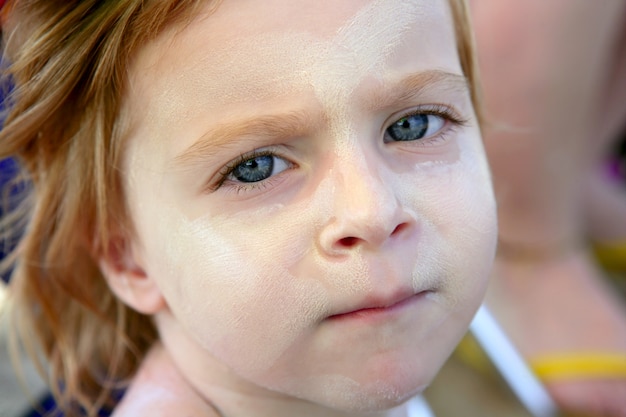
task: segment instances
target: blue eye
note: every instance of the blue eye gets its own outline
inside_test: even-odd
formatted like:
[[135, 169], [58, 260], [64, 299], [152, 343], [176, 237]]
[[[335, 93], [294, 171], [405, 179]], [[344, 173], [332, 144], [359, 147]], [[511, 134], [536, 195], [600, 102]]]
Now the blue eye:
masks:
[[287, 162], [285, 160], [274, 155], [269, 154], [267, 155], [259, 155], [250, 157], [236, 165], [232, 170], [228, 176], [228, 179], [243, 183], [250, 183], [259, 182], [269, 178], [283, 171], [289, 167]]
[[389, 141], [414, 141], [435, 135], [444, 126], [445, 120], [441, 115], [418, 113], [403, 117], [395, 122], [387, 128], [386, 133], [392, 139]]

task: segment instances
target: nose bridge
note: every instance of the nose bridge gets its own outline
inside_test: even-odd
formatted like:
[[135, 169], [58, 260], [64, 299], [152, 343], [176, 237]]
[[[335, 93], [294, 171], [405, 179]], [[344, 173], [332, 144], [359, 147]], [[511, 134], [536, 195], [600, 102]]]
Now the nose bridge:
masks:
[[347, 212], [350, 217], [381, 217], [375, 214], [382, 215], [384, 211], [395, 199], [390, 184], [386, 184], [383, 178], [384, 174], [384, 168], [376, 155], [357, 146], [352, 146], [339, 154], [335, 166], [337, 195], [335, 196], [338, 215], [342, 212]]
[[334, 192], [333, 199], [333, 211], [330, 222], [322, 232], [321, 240], [324, 247], [330, 250], [344, 249], [360, 246], [379, 246], [390, 237], [403, 221], [402, 209], [392, 184], [385, 180], [387, 168], [380, 154], [373, 150], [369, 150], [355, 144], [351, 146], [346, 146], [336, 153], [333, 171]]

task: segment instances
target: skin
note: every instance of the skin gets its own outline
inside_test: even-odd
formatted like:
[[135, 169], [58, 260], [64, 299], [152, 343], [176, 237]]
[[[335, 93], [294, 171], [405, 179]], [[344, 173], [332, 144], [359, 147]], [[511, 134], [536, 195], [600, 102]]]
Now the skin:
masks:
[[[495, 204], [480, 134], [458, 59], [451, 20], [446, 1], [416, 0], [400, 8], [392, 1], [311, 2], [278, 0], [241, 4], [226, 0], [212, 15], [202, 15], [189, 25], [163, 34], [139, 52], [132, 67], [125, 111], [130, 118], [124, 167], [128, 204], [137, 232], [118, 261], [101, 263], [112, 289], [133, 308], [154, 316], [162, 341], [147, 359], [115, 416], [186, 410], [201, 415], [292, 416], [405, 416], [401, 403], [424, 390], [465, 331], [484, 294], [496, 240]], [[240, 156], [258, 149], [275, 153], [276, 174], [260, 182], [242, 183], [226, 172], [241, 163]], [[414, 109], [430, 116], [426, 137], [400, 143], [389, 138], [388, 127]], [[145, 402], [145, 394], [163, 391], [177, 393]]]

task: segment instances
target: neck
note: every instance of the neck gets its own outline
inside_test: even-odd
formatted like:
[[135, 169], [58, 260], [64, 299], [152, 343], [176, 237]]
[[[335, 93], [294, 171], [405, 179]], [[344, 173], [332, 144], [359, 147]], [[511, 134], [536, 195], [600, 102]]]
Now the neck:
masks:
[[259, 417], [290, 417], [294, 416], [317, 417], [407, 417], [406, 407], [402, 405], [392, 409], [374, 412], [356, 411], [341, 411], [303, 400], [285, 397], [268, 395], [258, 396], [247, 393], [235, 392], [222, 389], [216, 389], [213, 394], [212, 398], [219, 398], [220, 408], [224, 417], [248, 416]]
[[[199, 372], [200, 367], [186, 367], [184, 363], [178, 364], [162, 345], [155, 345], [143, 366], [151, 368], [150, 373], [155, 381], [161, 379], [170, 386], [172, 379], [172, 373], [176, 373], [177, 387], [177, 395], [181, 400], [181, 404], [203, 404], [204, 417], [237, 417], [241, 416], [252, 417], [291, 417], [295, 416], [316, 417], [407, 417], [406, 408], [403, 404], [390, 410], [376, 411], [346, 411], [338, 410], [307, 401], [273, 392], [243, 381], [222, 365], [212, 367], [211, 375]], [[159, 375], [166, 375], [168, 378], [159, 378]], [[198, 406], [193, 409], [198, 411]]]

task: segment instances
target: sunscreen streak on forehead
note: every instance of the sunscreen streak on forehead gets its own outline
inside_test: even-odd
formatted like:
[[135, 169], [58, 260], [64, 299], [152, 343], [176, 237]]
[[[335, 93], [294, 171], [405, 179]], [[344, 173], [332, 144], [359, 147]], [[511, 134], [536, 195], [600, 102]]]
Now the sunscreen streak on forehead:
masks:
[[345, 25], [339, 29], [335, 38], [330, 41], [324, 54], [312, 71], [312, 82], [316, 95], [329, 114], [333, 134], [339, 139], [350, 137], [351, 129], [348, 123], [350, 97], [361, 82], [368, 76], [382, 77], [386, 62], [400, 44], [404, 35], [416, 22], [421, 10], [417, 2], [399, 3], [394, 0], [375, 0], [360, 11]]

